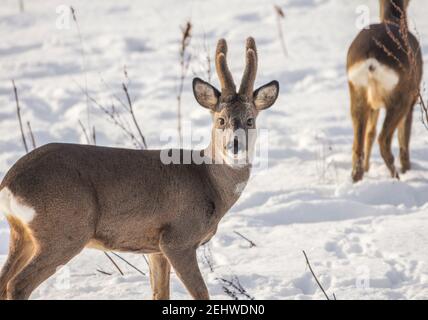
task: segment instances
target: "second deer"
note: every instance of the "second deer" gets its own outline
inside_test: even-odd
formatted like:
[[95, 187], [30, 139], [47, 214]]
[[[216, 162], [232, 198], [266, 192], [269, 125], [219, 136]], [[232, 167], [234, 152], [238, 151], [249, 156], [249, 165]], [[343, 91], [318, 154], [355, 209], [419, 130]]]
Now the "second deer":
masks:
[[393, 178], [399, 178], [394, 162], [391, 146], [394, 133], [398, 127], [398, 137], [400, 149], [401, 172], [405, 173], [411, 168], [409, 147], [411, 133], [413, 108], [418, 99], [423, 69], [422, 56], [419, 43], [415, 36], [408, 31], [407, 10], [410, 0], [380, 0], [380, 13], [381, 23], [369, 25], [367, 29], [362, 30], [353, 42], [348, 53], [347, 65], [351, 102], [351, 109], [354, 131], [353, 158], [353, 167], [352, 176], [354, 183], [362, 180], [365, 172], [369, 172], [371, 151], [376, 135], [376, 128], [380, 109], [384, 107], [386, 111], [386, 116], [378, 139], [381, 155]]

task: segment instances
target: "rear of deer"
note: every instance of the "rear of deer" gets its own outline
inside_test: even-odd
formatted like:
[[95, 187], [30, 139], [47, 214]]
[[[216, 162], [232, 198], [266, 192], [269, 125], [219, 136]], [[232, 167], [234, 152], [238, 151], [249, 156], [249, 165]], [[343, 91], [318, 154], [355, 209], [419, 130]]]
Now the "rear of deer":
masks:
[[391, 150], [392, 138], [397, 127], [400, 150], [401, 170], [403, 174], [411, 168], [409, 147], [411, 133], [413, 108], [417, 101], [422, 77], [422, 56], [418, 41], [415, 36], [408, 31], [407, 12], [409, 0], [380, 0], [380, 11], [381, 23], [372, 25], [360, 32], [352, 44], [348, 53], [347, 68], [351, 101], [351, 112], [354, 130], [353, 159], [353, 167], [352, 176], [354, 183], [362, 180], [365, 172], [369, 172], [371, 151], [376, 135], [376, 129], [380, 108], [386, 108], [386, 116], [378, 139], [381, 155], [392, 176], [397, 179], [399, 176], [394, 164], [394, 157]]
[[[220, 220], [239, 198], [242, 187], [246, 185], [250, 175], [251, 163], [250, 159], [254, 146], [254, 141], [241, 141], [235, 132], [244, 132], [246, 137], [256, 128], [256, 119], [260, 111], [273, 105], [278, 96], [279, 86], [275, 80], [253, 92], [257, 66], [257, 52], [254, 39], [248, 38], [246, 49], [246, 66], [240, 89], [236, 91], [234, 82], [226, 62], [227, 46], [224, 40], [219, 41], [216, 54], [216, 66], [221, 85], [221, 92], [209, 84], [199, 79], [194, 79], [193, 88], [196, 101], [211, 112], [213, 119], [211, 143], [205, 150], [132, 150], [68, 144], [51, 144], [37, 149], [19, 160], [6, 175], [0, 186], [0, 210], [5, 213], [11, 229], [9, 254], [0, 276], [0, 299], [27, 299], [36, 288], [86, 247], [109, 250], [149, 254], [151, 284], [154, 299], [168, 299], [170, 270], [171, 265], [193, 298], [208, 299], [209, 295], [197, 263], [196, 249], [214, 235]], [[162, 155], [179, 152], [179, 158], [197, 155], [205, 160], [201, 165], [193, 161], [189, 164], [164, 163]]]

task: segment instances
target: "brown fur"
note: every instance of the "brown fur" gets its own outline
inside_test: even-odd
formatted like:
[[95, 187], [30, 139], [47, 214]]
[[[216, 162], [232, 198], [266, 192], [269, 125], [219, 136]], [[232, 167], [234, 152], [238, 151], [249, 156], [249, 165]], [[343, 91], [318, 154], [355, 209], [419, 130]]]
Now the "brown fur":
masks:
[[[422, 55], [418, 41], [414, 35], [410, 33], [403, 32], [403, 27], [407, 31], [407, 22], [406, 11], [409, 1], [405, 0], [380, 0], [382, 23], [372, 25], [360, 32], [349, 49], [347, 67], [348, 71], [352, 67], [370, 58], [374, 58], [382, 65], [394, 70], [399, 76], [399, 82], [392, 92], [386, 92], [379, 88], [377, 83], [371, 83], [371, 96], [365, 88], [356, 86], [350, 82], [351, 112], [354, 127], [353, 168], [352, 177], [355, 183], [363, 178], [364, 172], [369, 170], [371, 149], [376, 135], [376, 125], [379, 111], [375, 108], [383, 104], [386, 109], [386, 117], [379, 136], [379, 142], [381, 154], [392, 176], [398, 178], [398, 174], [394, 165], [394, 157], [391, 151], [391, 146], [393, 135], [397, 127], [399, 131], [400, 155], [403, 173], [410, 169], [410, 153], [409, 148], [411, 131], [413, 107], [417, 100], [423, 69]], [[405, 22], [400, 27], [400, 22]], [[409, 41], [404, 41], [407, 36]]]
[[[27, 205], [35, 210], [35, 217], [28, 225], [9, 217], [11, 228], [11, 249], [0, 279], [0, 293], [2, 298], [17, 299], [27, 299], [34, 289], [54, 273], [58, 267], [65, 264], [86, 247], [96, 247], [101, 249], [149, 254], [153, 299], [168, 299], [170, 266], [171, 265], [194, 299], [208, 299], [209, 295], [197, 263], [196, 250], [201, 244], [209, 241], [216, 232], [219, 221], [239, 198], [240, 194], [236, 189], [237, 185], [245, 185], [250, 177], [250, 164], [237, 168], [224, 164], [162, 164], [160, 150], [133, 150], [69, 144], [49, 144], [35, 150], [22, 158], [11, 168], [0, 185], [0, 189], [7, 188]], [[261, 88], [261, 102], [254, 103], [252, 96], [245, 96], [245, 105], [241, 100], [225, 101], [223, 93], [201, 80], [197, 80], [195, 95], [201, 104], [212, 107], [215, 120], [219, 112], [224, 117], [235, 119], [246, 118], [250, 112], [255, 117], [258, 103], [269, 106], [275, 102], [277, 94], [268, 96], [265, 91], [279, 88], [276, 83]], [[216, 142], [213, 135], [211, 146], [197, 153], [211, 155], [223, 151], [224, 146]], [[228, 72], [227, 65], [222, 65], [219, 75], [222, 80], [226, 77], [221, 71]], [[179, 150], [181, 157], [189, 157], [193, 151]], [[227, 96], [231, 94], [231, 87], [226, 87]], [[225, 46], [225, 41], [221, 40], [218, 47]], [[33, 250], [28, 255], [31, 243]]]

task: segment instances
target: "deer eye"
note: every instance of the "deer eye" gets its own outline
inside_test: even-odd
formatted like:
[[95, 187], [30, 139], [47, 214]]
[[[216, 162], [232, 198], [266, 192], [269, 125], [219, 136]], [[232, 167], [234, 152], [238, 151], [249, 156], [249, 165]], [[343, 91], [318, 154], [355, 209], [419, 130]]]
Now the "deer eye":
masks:
[[251, 127], [254, 126], [254, 118], [249, 118], [247, 121], [247, 126]]
[[217, 122], [219, 126], [224, 126], [225, 124], [225, 119], [223, 118], [219, 118], [218, 117]]

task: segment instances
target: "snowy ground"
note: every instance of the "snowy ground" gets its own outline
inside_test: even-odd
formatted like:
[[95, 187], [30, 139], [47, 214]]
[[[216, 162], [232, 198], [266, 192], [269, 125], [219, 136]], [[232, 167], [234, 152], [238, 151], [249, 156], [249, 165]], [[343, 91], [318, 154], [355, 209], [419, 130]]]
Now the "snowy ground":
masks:
[[[377, 1], [363, 0], [292, 0], [274, 1], [284, 9], [286, 16], [284, 26], [289, 56], [284, 58], [278, 38], [272, 1], [245, 1], [245, 6], [238, 0], [195, 1], [70, 1], [77, 13], [85, 54], [82, 60], [80, 40], [74, 23], [61, 16], [63, 1], [25, 1], [25, 13], [20, 14], [16, 0], [4, 0], [0, 15], [0, 178], [23, 153], [10, 79], [15, 79], [19, 91], [24, 121], [31, 121], [38, 145], [54, 141], [86, 142], [77, 121], [86, 121], [86, 102], [79, 86], [85, 86], [85, 74], [91, 93], [106, 104], [113, 94], [119, 94], [125, 64], [131, 80], [130, 91], [135, 100], [135, 108], [150, 147], [159, 147], [159, 129], [176, 127], [176, 88], [177, 84], [179, 27], [190, 17], [194, 25], [194, 37], [191, 44], [194, 59], [184, 88], [183, 115], [196, 131], [209, 132], [210, 118], [208, 113], [196, 105], [191, 92], [191, 78], [194, 74], [205, 78], [204, 37], [212, 54], [217, 38], [226, 37], [230, 48], [229, 60], [235, 78], [239, 79], [243, 68], [244, 39], [249, 35], [256, 37], [260, 57], [258, 86], [276, 78], [281, 83], [281, 95], [276, 105], [261, 116], [258, 125], [269, 130], [269, 168], [256, 174], [239, 202], [220, 224], [218, 233], [207, 248], [200, 250], [200, 262], [212, 299], [228, 298], [218, 278], [230, 279], [235, 275], [249, 294], [257, 299], [323, 299], [306, 265], [301, 250], [306, 250], [314, 268], [329, 294], [335, 293], [339, 299], [428, 299], [428, 133], [420, 122], [417, 107], [412, 142], [413, 169], [399, 181], [391, 180], [375, 146], [372, 170], [364, 182], [354, 185], [350, 183], [352, 130], [349, 112], [349, 102], [344, 66], [347, 48], [358, 31], [356, 26], [358, 5], [369, 5], [372, 21], [377, 21]], [[147, 299], [151, 297], [148, 279], [121, 263], [126, 275], [120, 277], [101, 251], [86, 250], [58, 274], [40, 287], [31, 297], [38, 299]], [[132, 146], [104, 115], [93, 109], [91, 120], [97, 130], [99, 145]], [[413, 0], [409, 14], [420, 35], [424, 52], [428, 52], [428, 5], [425, 0]], [[0, 216], [0, 264], [5, 260], [8, 249], [8, 224]], [[186, 299], [190, 296], [173, 274], [172, 299]], [[124, 255], [146, 272], [147, 267], [142, 256]], [[257, 244], [254, 248], [233, 232], [239, 231]], [[211, 253], [214, 271], [204, 262], [204, 256]], [[115, 273], [111, 276], [99, 274], [97, 269]]]

